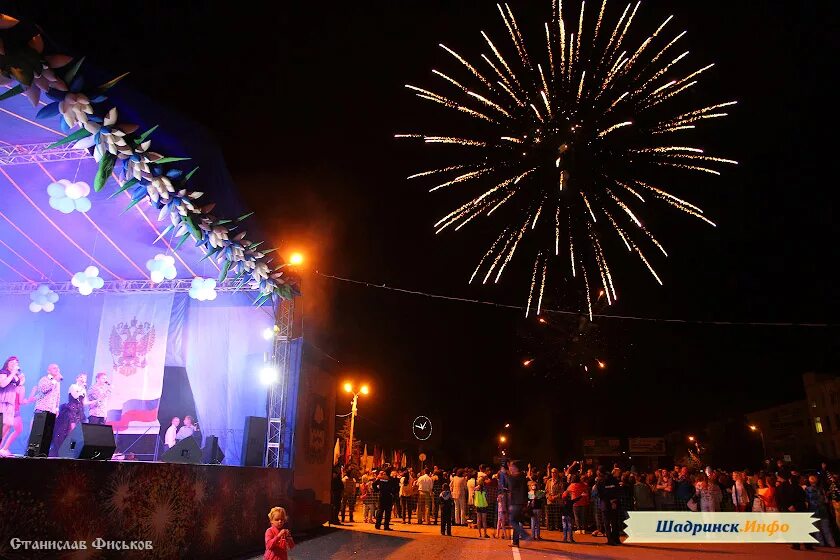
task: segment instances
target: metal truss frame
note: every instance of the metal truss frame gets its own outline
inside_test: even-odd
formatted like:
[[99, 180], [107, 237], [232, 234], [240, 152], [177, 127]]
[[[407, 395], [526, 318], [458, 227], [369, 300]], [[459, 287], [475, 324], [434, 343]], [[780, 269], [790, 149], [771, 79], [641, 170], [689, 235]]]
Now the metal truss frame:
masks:
[[11, 145], [0, 145], [0, 166], [7, 166], [53, 162], [58, 161], [71, 161], [91, 158], [91, 154], [86, 149], [74, 149], [67, 145], [54, 148], [50, 148], [50, 143], [43, 143], [39, 144]]

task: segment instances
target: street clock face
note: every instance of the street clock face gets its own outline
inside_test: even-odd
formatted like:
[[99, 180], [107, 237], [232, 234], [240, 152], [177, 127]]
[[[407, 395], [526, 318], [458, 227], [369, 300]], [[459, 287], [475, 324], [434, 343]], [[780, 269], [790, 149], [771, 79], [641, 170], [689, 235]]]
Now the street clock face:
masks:
[[412, 422], [412, 431], [416, 439], [423, 441], [428, 440], [432, 433], [432, 424], [428, 417], [420, 415]]

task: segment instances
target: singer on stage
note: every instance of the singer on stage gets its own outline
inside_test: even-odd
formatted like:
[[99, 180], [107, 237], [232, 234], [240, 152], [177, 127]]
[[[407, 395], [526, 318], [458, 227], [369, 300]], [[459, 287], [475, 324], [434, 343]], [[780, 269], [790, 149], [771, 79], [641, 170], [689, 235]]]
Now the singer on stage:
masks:
[[88, 400], [90, 404], [89, 411], [89, 422], [95, 424], [105, 424], [105, 420], [107, 413], [107, 406], [111, 391], [110, 383], [106, 373], [101, 372], [96, 375], [96, 379], [94, 384], [89, 391]]
[[[20, 365], [17, 357], [12, 356], [6, 360], [0, 372], [0, 415], [2, 415], [2, 438], [4, 441], [8, 434], [13, 428], [15, 416], [16, 401], [19, 397], [18, 392], [18, 388], [23, 382], [23, 377], [20, 371]], [[0, 456], [8, 456], [8, 452], [3, 449], [0, 452]]]

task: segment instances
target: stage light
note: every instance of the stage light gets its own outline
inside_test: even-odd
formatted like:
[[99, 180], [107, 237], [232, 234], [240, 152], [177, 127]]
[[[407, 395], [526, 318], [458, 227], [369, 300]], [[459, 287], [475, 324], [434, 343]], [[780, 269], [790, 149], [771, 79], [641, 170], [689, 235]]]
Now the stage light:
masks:
[[758, 430], [757, 426], [753, 424], [754, 425], [749, 425], [749, 429], [752, 431], [756, 431]]
[[694, 442], [696, 438], [695, 437], [690, 435], [689, 437], [688, 435], [688, 441], [690, 442]]
[[546, 324], [547, 322], [547, 320], [545, 318], [541, 317], [539, 317], [538, 321], [542, 324]]
[[509, 422], [508, 424], [507, 422], [504, 427], [507, 428], [511, 427], [510, 426]]
[[596, 360], [598, 364], [599, 368], [603, 369], [606, 367], [606, 363], [602, 361], [598, 360]]
[[262, 335], [265, 340], [270, 340], [274, 339], [275, 331], [273, 327], [266, 327], [268, 328], [264, 329]]
[[367, 385], [363, 385], [360, 390], [362, 394], [367, 395], [369, 392], [369, 388]]
[[352, 385], [350, 382], [346, 382], [343, 386], [345, 392], [350, 393], [352, 392]]
[[269, 365], [265, 365], [260, 371], [260, 376], [261, 382], [265, 385], [270, 385], [275, 383], [279, 381], [280, 374], [279, 369], [275, 366]]
[[289, 264], [293, 266], [297, 266], [303, 263], [304, 259], [303, 255], [299, 252], [295, 252], [290, 255]]
[[501, 436], [500, 435], [499, 440], [501, 443], [505, 443], [506, 442], [506, 438], [505, 436]]
[[524, 367], [528, 367], [532, 364], [534, 360], [532, 359], [527, 359], [523, 361], [522, 364]]

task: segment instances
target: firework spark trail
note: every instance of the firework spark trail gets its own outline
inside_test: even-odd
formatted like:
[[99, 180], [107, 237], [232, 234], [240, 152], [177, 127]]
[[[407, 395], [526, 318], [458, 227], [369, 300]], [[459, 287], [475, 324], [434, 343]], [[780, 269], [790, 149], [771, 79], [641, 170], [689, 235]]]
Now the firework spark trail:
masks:
[[[664, 138], [685, 138], [692, 131], [725, 116], [735, 100], [686, 111], [685, 101], [714, 63], [679, 72], [690, 52], [672, 53], [687, 32], [666, 36], [674, 16], [664, 17], [654, 31], [633, 44], [640, 1], [628, 2], [618, 18], [607, 17], [607, 0], [601, 0], [599, 10], [580, 1], [577, 12], [564, 13], [563, 0], [551, 0], [551, 18], [540, 24], [539, 41], [546, 46], [530, 53], [510, 5], [496, 4], [509, 39], [498, 43], [481, 30], [485, 75], [462, 56], [440, 44], [462, 67], [460, 76], [433, 69], [433, 74], [447, 82], [446, 95], [415, 86], [406, 86], [416, 95], [472, 119], [470, 133], [446, 135], [405, 134], [396, 136], [459, 148], [464, 160], [410, 176], [435, 178], [431, 192], [449, 187], [453, 193], [466, 192], [464, 200], [435, 224], [436, 234], [446, 229], [458, 230], [482, 216], [502, 221], [501, 231], [470, 277], [471, 284], [481, 274], [484, 282], [499, 282], [507, 266], [521, 255], [534, 261], [528, 300], [528, 313], [541, 308], [550, 267], [567, 256], [561, 249], [561, 224], [565, 223], [569, 261], [571, 277], [586, 288], [588, 310], [593, 306], [590, 278], [603, 284], [607, 304], [615, 303], [617, 295], [606, 253], [621, 245], [637, 255], [658, 283], [662, 283], [642, 245], [654, 247], [667, 258], [665, 248], [642, 223], [642, 215], [626, 204], [624, 190], [639, 200], [647, 213], [661, 202], [715, 226], [698, 207], [652, 183], [648, 176], [657, 166], [678, 178], [680, 172], [719, 175], [718, 167], [737, 164], [736, 160], [705, 153], [686, 139], [665, 143]], [[657, 185], [668, 185], [665, 176], [656, 178]], [[539, 219], [552, 209], [553, 219]], [[679, 137], [662, 136], [679, 132]]]

